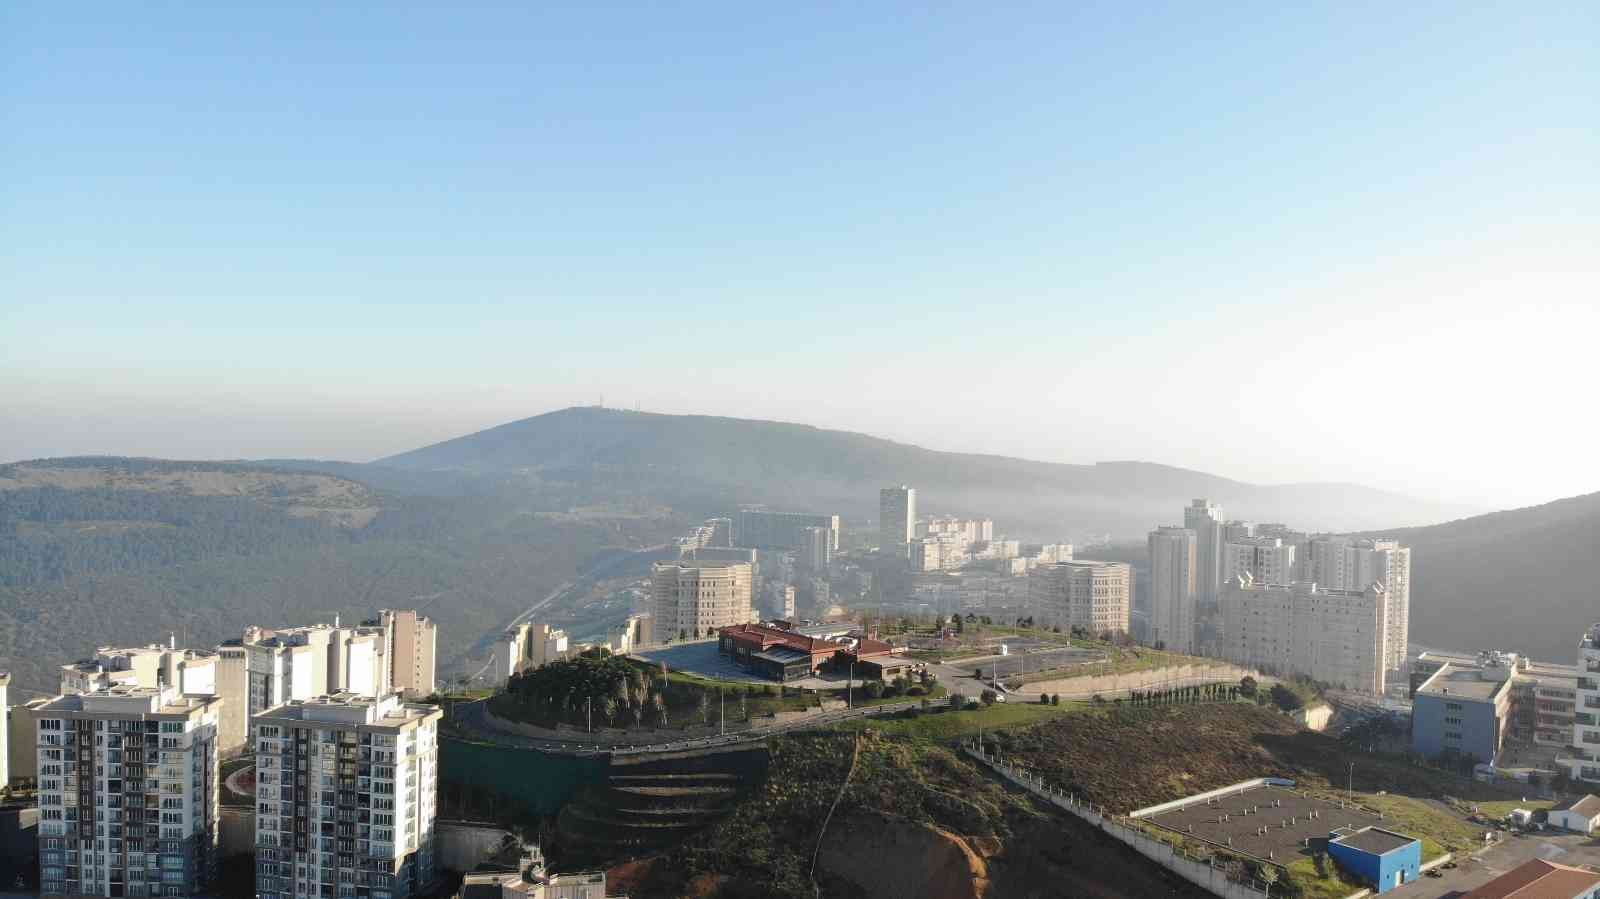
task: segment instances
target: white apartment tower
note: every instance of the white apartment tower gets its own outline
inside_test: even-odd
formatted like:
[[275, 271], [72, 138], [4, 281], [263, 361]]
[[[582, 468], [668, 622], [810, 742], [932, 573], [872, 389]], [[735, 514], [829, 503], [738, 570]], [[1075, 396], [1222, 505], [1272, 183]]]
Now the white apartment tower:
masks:
[[1288, 584], [1296, 581], [1296, 546], [1276, 537], [1235, 537], [1224, 546], [1222, 575], [1226, 584], [1230, 584], [1241, 574], [1248, 573], [1257, 584]]
[[1256, 584], [1248, 573], [1242, 573], [1224, 591], [1220, 601], [1222, 628], [1219, 654], [1230, 662], [1280, 676], [1301, 675], [1345, 689], [1381, 695], [1385, 685], [1386, 633], [1384, 625], [1386, 598], [1381, 585], [1370, 585], [1361, 590], [1328, 590], [1307, 581], [1290, 584]]
[[1221, 574], [1224, 539], [1222, 508], [1203, 498], [1193, 500], [1184, 511], [1184, 528], [1191, 530], [1196, 534], [1196, 597], [1199, 602], [1209, 604], [1216, 602], [1222, 582]]
[[1151, 569], [1150, 603], [1151, 641], [1173, 651], [1188, 653], [1194, 650], [1197, 559], [1197, 536], [1192, 529], [1175, 527], [1162, 527], [1148, 534], [1148, 546]]
[[1411, 563], [1411, 550], [1393, 539], [1364, 539], [1347, 536], [1323, 535], [1307, 540], [1305, 557], [1300, 566], [1301, 578], [1331, 589], [1361, 590], [1372, 584], [1382, 584], [1386, 591], [1388, 605], [1385, 611], [1387, 653], [1386, 664], [1390, 670], [1402, 669], [1406, 663], [1409, 634], [1409, 607]]
[[752, 622], [753, 574], [750, 563], [703, 560], [680, 560], [658, 563], [653, 567], [652, 580], [655, 626], [660, 640], [706, 637], [720, 627]]
[[180, 695], [175, 688], [117, 685], [89, 693], [56, 697], [35, 708], [40, 817], [39, 830], [42, 894], [144, 897], [201, 895], [214, 879], [217, 859], [218, 777], [217, 723], [220, 700], [214, 697]]
[[319, 899], [362, 896], [371, 899], [406, 899], [431, 885], [435, 875], [434, 857], [437, 786], [437, 727], [442, 716], [438, 707], [403, 702], [397, 693], [378, 698], [346, 693], [290, 702], [251, 717], [257, 754], [256, 887], [257, 899]]
[[1575, 715], [1570, 752], [1557, 759], [1557, 763], [1566, 766], [1572, 779], [1592, 783], [1600, 783], [1600, 622], [1591, 626], [1581, 639], [1577, 662], [1578, 678], [1576, 684]]
[[1042, 626], [1059, 628], [1064, 632], [1078, 626], [1095, 636], [1111, 633], [1125, 633], [1129, 630], [1130, 613], [1131, 570], [1128, 564], [1086, 560], [1076, 560], [1036, 566], [1028, 575], [1028, 592], [1030, 608]]
[[0, 672], [0, 791], [9, 786], [10, 778], [9, 764], [10, 750], [9, 715], [8, 693], [11, 677], [8, 672]]
[[916, 513], [916, 489], [903, 485], [881, 488], [879, 514], [880, 532], [879, 551], [909, 555], [909, 544], [915, 535]]
[[437, 629], [432, 621], [413, 610], [381, 610], [379, 620], [389, 640], [392, 686], [409, 698], [428, 696], [435, 691]]

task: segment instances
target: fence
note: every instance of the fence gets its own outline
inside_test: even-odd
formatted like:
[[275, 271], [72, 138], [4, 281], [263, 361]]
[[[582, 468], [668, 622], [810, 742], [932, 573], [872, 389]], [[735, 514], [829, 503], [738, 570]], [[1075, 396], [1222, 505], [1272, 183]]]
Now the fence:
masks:
[[1256, 881], [1245, 883], [1230, 878], [1227, 872], [1212, 859], [1191, 856], [1178, 847], [1156, 839], [1114, 820], [1104, 809], [1045, 784], [1042, 778], [1014, 768], [984, 753], [981, 746], [965, 747], [965, 752], [1011, 782], [1057, 807], [1086, 821], [1186, 880], [1224, 899], [1270, 899], [1269, 887]]

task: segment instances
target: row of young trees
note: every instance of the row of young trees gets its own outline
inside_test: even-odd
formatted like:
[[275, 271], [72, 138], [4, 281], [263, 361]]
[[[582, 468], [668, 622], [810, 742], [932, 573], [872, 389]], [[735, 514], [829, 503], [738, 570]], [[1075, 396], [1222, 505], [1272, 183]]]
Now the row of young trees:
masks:
[[1158, 706], [1196, 704], [1207, 702], [1234, 701], [1239, 698], [1241, 688], [1239, 684], [1225, 683], [1208, 684], [1142, 691], [1138, 690], [1132, 691], [1127, 700], [1129, 704], [1138, 707], [1154, 707]]

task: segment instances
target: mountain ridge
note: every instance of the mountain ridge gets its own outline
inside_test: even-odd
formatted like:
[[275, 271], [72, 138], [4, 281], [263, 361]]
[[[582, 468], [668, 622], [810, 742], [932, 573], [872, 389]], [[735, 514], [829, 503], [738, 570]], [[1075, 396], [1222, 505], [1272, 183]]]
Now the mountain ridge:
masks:
[[1045, 521], [1070, 517], [1075, 528], [1103, 528], [1128, 537], [1181, 517], [1181, 505], [1201, 496], [1237, 506], [1240, 516], [1304, 522], [1309, 506], [1315, 529], [1354, 531], [1390, 521], [1420, 524], [1448, 520], [1478, 511], [1353, 484], [1317, 481], [1262, 486], [1163, 463], [1128, 460], [1081, 463], [1044, 462], [1016, 456], [941, 451], [861, 433], [798, 423], [702, 415], [672, 415], [588, 407], [571, 407], [513, 421], [376, 460], [372, 465], [414, 471], [452, 471], [524, 475], [547, 479], [584, 478], [615, 481], [625, 473], [637, 489], [673, 492], [681, 499], [699, 495], [701, 506], [745, 502], [835, 504], [842, 512], [870, 518], [875, 512], [876, 488], [900, 482], [917, 487], [922, 502], [946, 505], [950, 511], [1017, 519], [1025, 530], [1046, 536]]

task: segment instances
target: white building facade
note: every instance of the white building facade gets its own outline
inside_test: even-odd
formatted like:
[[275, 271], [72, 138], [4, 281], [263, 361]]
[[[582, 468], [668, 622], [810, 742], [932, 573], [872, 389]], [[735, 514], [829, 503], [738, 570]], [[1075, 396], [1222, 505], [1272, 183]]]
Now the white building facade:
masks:
[[288, 703], [251, 717], [257, 755], [256, 894], [259, 899], [320, 899], [324, 897], [367, 897], [371, 899], [406, 899], [430, 887], [435, 878], [434, 858], [437, 791], [437, 727], [442, 716], [438, 707], [404, 702], [397, 694], [374, 698], [347, 693]]
[[89, 693], [57, 697], [35, 708], [40, 820], [41, 893], [98, 896], [187, 896], [203, 893], [215, 878], [217, 858], [218, 764], [217, 724], [220, 699], [180, 695], [174, 687], [141, 687], [120, 685]]
[[1150, 533], [1147, 540], [1151, 569], [1150, 598], [1151, 642], [1173, 651], [1187, 653], [1194, 651], [1196, 616], [1196, 589], [1198, 556], [1197, 535], [1189, 528], [1163, 527]]
[[1363, 590], [1324, 590], [1320, 585], [1303, 582], [1281, 585], [1255, 583], [1248, 574], [1242, 574], [1223, 591], [1220, 601], [1221, 629], [1219, 655], [1235, 664], [1283, 676], [1300, 675], [1345, 689], [1380, 695], [1384, 692], [1387, 655], [1385, 621], [1386, 597], [1380, 585], [1370, 585]]

